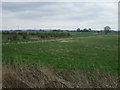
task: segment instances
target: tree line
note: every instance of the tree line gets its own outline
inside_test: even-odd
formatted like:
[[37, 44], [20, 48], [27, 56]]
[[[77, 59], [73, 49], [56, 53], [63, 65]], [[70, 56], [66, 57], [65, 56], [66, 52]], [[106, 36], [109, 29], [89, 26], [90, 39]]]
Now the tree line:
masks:
[[27, 40], [33, 38], [31, 37], [36, 37], [38, 39], [53, 38], [62, 37], [67, 37], [71, 35], [68, 33], [62, 33], [64, 32], [60, 33], [56, 32], [57, 33], [53, 32], [44, 32], [46, 33], [42, 32], [41, 33], [39, 32], [14, 32], [16, 31], [12, 32], [8, 31], [3, 31], [2, 34], [3, 38], [4, 36], [8, 37], [5, 39], [10, 40], [18, 40], [23, 39]]
[[[79, 28], [75, 31], [80, 32], [91, 32], [93, 30], [91, 28], [87, 29], [88, 28], [81, 29]], [[109, 33], [111, 29], [110, 26], [105, 26], [104, 29], [104, 33], [107, 34]], [[97, 31], [98, 33], [100, 32], [98, 31]]]

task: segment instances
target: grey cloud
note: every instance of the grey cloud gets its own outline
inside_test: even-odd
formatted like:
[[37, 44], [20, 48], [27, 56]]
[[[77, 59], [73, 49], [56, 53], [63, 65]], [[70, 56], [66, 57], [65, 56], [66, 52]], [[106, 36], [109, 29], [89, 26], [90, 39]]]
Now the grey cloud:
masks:
[[[98, 23], [104, 23], [104, 24], [108, 23], [112, 24], [112, 20], [113, 21], [114, 21], [113, 23], [116, 23], [116, 19], [113, 18], [117, 18], [117, 7], [115, 5], [117, 4], [107, 3], [86, 3], [68, 2], [65, 3], [61, 2], [27, 2], [4, 2], [3, 5], [2, 10], [3, 8], [3, 20], [9, 22], [11, 22], [7, 20], [16, 20], [16, 22], [20, 22], [18, 21], [22, 20], [26, 22], [31, 20], [31, 21], [35, 22], [54, 22], [54, 24], [56, 24], [55, 22], [61, 22], [61, 25], [63, 21], [65, 23], [71, 22], [72, 25], [73, 21], [76, 25], [79, 21], [79, 23], [85, 22], [87, 23], [85, 24], [89, 24], [90, 27], [90, 23], [88, 23], [87, 22], [88, 21], [92, 22], [92, 25], [96, 24], [101, 25]], [[49, 24], [48, 26], [53, 25], [50, 23]], [[67, 26], [62, 25], [65, 27]], [[39, 23], [35, 23], [37, 24]]]

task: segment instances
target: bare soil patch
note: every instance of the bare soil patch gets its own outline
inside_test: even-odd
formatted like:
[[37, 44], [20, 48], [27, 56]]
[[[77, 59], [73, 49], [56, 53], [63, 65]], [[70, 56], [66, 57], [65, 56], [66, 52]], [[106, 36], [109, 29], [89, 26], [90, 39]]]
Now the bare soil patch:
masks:
[[68, 41], [64, 41], [66, 40], [62, 41], [59, 42], [70, 42]]
[[119, 34], [115, 34], [117, 35], [111, 35], [114, 36], [120, 36]]

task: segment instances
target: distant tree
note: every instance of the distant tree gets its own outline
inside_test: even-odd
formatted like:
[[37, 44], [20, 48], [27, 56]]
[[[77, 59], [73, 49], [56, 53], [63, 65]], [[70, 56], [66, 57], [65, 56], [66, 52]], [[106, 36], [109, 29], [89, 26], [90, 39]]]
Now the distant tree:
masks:
[[82, 30], [85, 32], [89, 31], [85, 28]]
[[7, 40], [18, 40], [19, 39], [17, 35], [18, 34], [14, 35], [8, 35]]
[[13, 37], [12, 36], [13, 40], [18, 40], [19, 39], [17, 35], [16, 33], [16, 35], [12, 35]]
[[81, 31], [79, 27], [77, 30], [77, 32], [80, 32]]
[[91, 31], [92, 31], [90, 27], [88, 30]]
[[105, 34], [107, 35], [110, 31], [111, 30], [110, 26], [105, 26], [104, 29]]
[[97, 34], [101, 33], [99, 32], [101, 31], [97, 31]]
[[25, 32], [23, 35], [23, 39], [29, 39], [28, 36], [29, 35]]

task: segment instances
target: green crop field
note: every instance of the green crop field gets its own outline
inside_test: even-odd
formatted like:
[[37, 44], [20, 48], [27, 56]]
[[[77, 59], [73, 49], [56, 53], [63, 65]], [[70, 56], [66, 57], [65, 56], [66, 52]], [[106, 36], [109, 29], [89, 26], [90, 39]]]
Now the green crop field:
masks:
[[23, 67], [27, 65], [33, 65], [37, 66], [50, 67], [54, 69], [56, 71], [67, 69], [67, 70], [76, 71], [89, 71], [93, 72], [95, 70], [99, 70], [103, 72], [104, 73], [109, 73], [116, 76], [117, 75], [118, 65], [118, 37], [117, 33], [113, 33], [108, 35], [100, 34], [99, 35], [95, 33], [92, 32], [84, 33], [70, 32], [71, 36], [67, 38], [48, 39], [33, 41], [23, 42], [17, 43], [19, 42], [9, 43], [7, 44], [3, 43], [2, 48], [2, 53], [3, 67], [8, 66], [6, 65], [16, 67]]
[[25, 43], [18, 44], [14, 43], [13, 45], [3, 45], [3, 62], [11, 62], [16, 65], [18, 64], [22, 65], [23, 64], [36, 63], [42, 65], [49, 65], [55, 68], [66, 68], [75, 70], [78, 69], [82, 69], [80, 70], [87, 69], [92, 69], [93, 67], [96, 68], [106, 70], [113, 72], [117, 72], [118, 56], [118, 50], [117, 52], [118, 44], [118, 40], [117, 36], [108, 35], [108, 36], [103, 35], [93, 36], [88, 34], [88, 36], [84, 37], [65, 38], [60, 39], [58, 40], [42, 42], [34, 43], [29, 43], [23, 44]]

